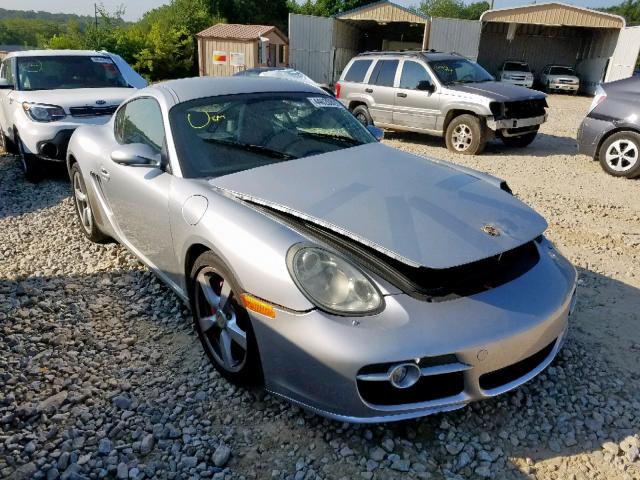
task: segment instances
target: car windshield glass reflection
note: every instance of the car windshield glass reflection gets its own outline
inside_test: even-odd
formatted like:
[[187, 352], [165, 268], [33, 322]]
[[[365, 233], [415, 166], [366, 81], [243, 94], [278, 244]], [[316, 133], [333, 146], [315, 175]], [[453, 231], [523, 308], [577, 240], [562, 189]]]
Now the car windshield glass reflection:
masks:
[[41, 90], [91, 88], [129, 87], [112, 59], [105, 56], [95, 55], [97, 56], [61, 56], [19, 57], [17, 65], [19, 86], [20, 90]]
[[493, 80], [493, 77], [479, 65], [463, 58], [457, 59], [435, 60], [428, 62], [431, 68], [438, 78], [443, 84], [468, 83], [484, 82]]
[[277, 162], [293, 160], [374, 142], [375, 138], [334, 98], [313, 93], [258, 93], [204, 98], [176, 105], [170, 112], [170, 122], [184, 175], [188, 177], [216, 177]]
[[571, 76], [575, 75], [575, 73], [573, 69], [569, 67], [565, 67], [559, 66], [561, 67], [551, 67], [550, 70], [550, 74], [553, 75], [567, 75]]

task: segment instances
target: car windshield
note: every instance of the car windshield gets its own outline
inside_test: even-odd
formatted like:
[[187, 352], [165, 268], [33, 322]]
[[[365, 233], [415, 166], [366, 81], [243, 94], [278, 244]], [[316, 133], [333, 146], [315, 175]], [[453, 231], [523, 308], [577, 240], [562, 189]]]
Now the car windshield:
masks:
[[116, 65], [111, 58], [99, 55], [94, 56], [50, 56], [18, 57], [17, 67], [18, 71], [18, 82], [20, 90], [41, 90], [114, 87], [130, 87], [124, 79]]
[[372, 134], [345, 108], [335, 98], [315, 93], [297, 92], [241, 94], [204, 98], [178, 104], [170, 110], [170, 122], [184, 177], [216, 177], [274, 163], [302, 158], [348, 148], [376, 141]]
[[313, 80], [301, 72], [294, 70], [269, 70], [260, 74], [260, 76], [265, 77], [271, 77], [288, 79], [298, 81], [309, 84], [316, 84]]
[[433, 60], [428, 62], [431, 68], [438, 78], [444, 84], [484, 82], [493, 80], [492, 76], [478, 64], [463, 58], [455, 59]]
[[573, 69], [569, 67], [557, 66], [555, 67], [551, 67], [550, 70], [550, 74], [553, 75], [568, 75], [572, 76], [576, 74], [575, 73]]
[[529, 64], [517, 62], [505, 62], [503, 67], [503, 71], [529, 72], [530, 72], [530, 69], [528, 65]]

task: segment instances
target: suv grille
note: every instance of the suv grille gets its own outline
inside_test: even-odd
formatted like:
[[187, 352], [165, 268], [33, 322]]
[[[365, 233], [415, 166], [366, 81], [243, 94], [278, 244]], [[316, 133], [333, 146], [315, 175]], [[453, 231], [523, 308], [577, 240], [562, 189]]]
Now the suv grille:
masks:
[[79, 117], [83, 117], [102, 116], [106, 115], [111, 116], [116, 110], [118, 106], [116, 105], [110, 105], [112, 106], [98, 107], [89, 106], [77, 107], [71, 107], [69, 110], [72, 116]]
[[545, 114], [545, 108], [547, 107], [547, 103], [545, 99], [533, 99], [531, 100], [516, 101], [510, 102], [505, 102], [503, 105], [503, 110], [502, 114], [503, 118], [512, 119], [528, 118], [533, 117], [541, 116]]

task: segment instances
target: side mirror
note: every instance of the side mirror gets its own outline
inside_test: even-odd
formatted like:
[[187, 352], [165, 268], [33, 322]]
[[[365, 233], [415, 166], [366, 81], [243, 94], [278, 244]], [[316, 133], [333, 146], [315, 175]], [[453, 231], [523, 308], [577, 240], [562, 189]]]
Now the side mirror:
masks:
[[435, 91], [435, 87], [431, 82], [424, 80], [423, 80], [419, 82], [417, 86], [417, 90], [424, 91], [428, 91], [426, 92], [432, 93]]
[[160, 153], [156, 152], [153, 148], [146, 144], [138, 143], [124, 145], [111, 152], [111, 160], [121, 165], [136, 167], [159, 167], [161, 163], [160, 158]]
[[384, 137], [384, 131], [380, 128], [373, 125], [367, 125], [366, 127], [369, 132], [375, 137], [378, 142], [381, 141]]
[[5, 90], [12, 90], [14, 89], [14, 85], [9, 83], [7, 79], [1, 78], [0, 79], [0, 89]]

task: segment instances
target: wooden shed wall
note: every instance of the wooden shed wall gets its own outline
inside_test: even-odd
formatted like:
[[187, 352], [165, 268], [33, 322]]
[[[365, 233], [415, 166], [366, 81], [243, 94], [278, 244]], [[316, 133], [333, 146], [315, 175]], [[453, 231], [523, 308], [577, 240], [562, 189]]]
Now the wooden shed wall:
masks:
[[[257, 40], [245, 41], [205, 38], [198, 38], [199, 64], [199, 70], [200, 76], [229, 76], [244, 68], [232, 66], [230, 63], [231, 53], [244, 53], [246, 68], [252, 68], [257, 66], [257, 55], [258, 49]], [[222, 51], [226, 53], [228, 62], [224, 65], [214, 65], [212, 60], [214, 51]]]

